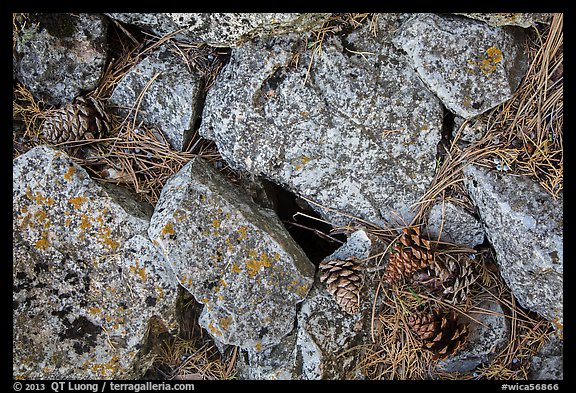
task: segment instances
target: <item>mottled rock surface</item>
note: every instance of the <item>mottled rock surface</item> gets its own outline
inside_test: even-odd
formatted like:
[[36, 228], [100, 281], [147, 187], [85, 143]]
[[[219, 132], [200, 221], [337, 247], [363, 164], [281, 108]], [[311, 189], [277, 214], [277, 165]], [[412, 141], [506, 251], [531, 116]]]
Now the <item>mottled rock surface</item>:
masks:
[[528, 59], [524, 51], [526, 36], [524, 29], [517, 27], [493, 27], [476, 20], [456, 16], [431, 14], [415, 14], [404, 22], [395, 39], [396, 44], [405, 51], [411, 59], [411, 63], [428, 88], [436, 94], [450, 111], [466, 119], [473, 117], [486, 111], [509, 99], [518, 87], [528, 67]]
[[484, 239], [484, 232], [481, 223], [474, 217], [461, 207], [448, 202], [447, 203], [434, 205], [430, 211], [428, 219], [428, 224], [426, 228], [428, 238], [436, 240], [441, 235], [439, 240], [472, 247], [483, 243]]
[[135, 378], [133, 367], [145, 336], [149, 320], [155, 316], [168, 325], [172, 324], [173, 303], [176, 295], [175, 280], [151, 242], [145, 236], [148, 225], [148, 213], [142, 210], [141, 205], [119, 190], [104, 188], [89, 178], [87, 173], [62, 152], [41, 145], [14, 160], [13, 171], [13, 360], [13, 375], [34, 379], [68, 379]]
[[206, 44], [217, 47], [237, 47], [249, 40], [261, 36], [267, 36], [285, 34], [291, 32], [302, 32], [321, 27], [323, 23], [332, 14], [326, 13], [107, 13], [112, 18], [150, 30], [160, 36], [175, 32], [182, 29], [175, 37], [176, 39]]
[[[303, 42], [294, 36], [252, 41], [232, 51], [231, 59], [207, 94], [200, 130], [201, 135], [216, 142], [220, 153], [233, 168], [264, 177], [327, 208], [314, 205], [324, 217], [336, 224], [348, 223], [350, 215], [382, 225], [397, 214], [409, 222], [414, 213], [409, 208], [424, 192], [433, 176], [443, 114], [440, 102], [425, 87], [404, 56], [391, 42], [390, 32], [397, 27], [397, 18], [392, 15], [382, 15], [378, 19], [378, 34], [375, 38], [367, 26], [348, 35], [325, 37], [321, 54], [316, 55], [308, 75], [311, 52], [302, 47]], [[293, 60], [299, 55], [298, 66]]]
[[540, 23], [550, 23], [552, 16], [550, 13], [454, 13], [456, 14], [479, 20], [496, 27], [509, 25], [527, 28], [533, 27]]
[[17, 36], [14, 52], [14, 62], [13, 66], [14, 76], [32, 92], [36, 98], [52, 105], [63, 106], [85, 91], [93, 90], [103, 74], [107, 56], [107, 21], [103, 16], [95, 14], [56, 14], [49, 13], [45, 14], [30, 14], [30, 19]]
[[466, 186], [471, 198], [477, 207], [487, 236], [494, 249], [502, 277], [522, 306], [531, 310], [551, 321], [562, 324], [563, 314], [563, 200], [555, 200], [536, 183], [527, 177], [506, 174], [470, 164], [464, 170]]
[[219, 342], [257, 351], [278, 343], [292, 328], [296, 313], [296, 304], [304, 299], [312, 284], [314, 267], [299, 246], [294, 242], [273, 211], [260, 208], [244, 193], [237, 189], [209, 164], [198, 158], [194, 158], [169, 180], [163, 189], [150, 223], [149, 236], [163, 251], [183, 287], [193, 294], [197, 301], [205, 305], [199, 320], [200, 324]]
[[529, 374], [529, 379], [534, 380], [564, 380], [563, 351], [563, 340], [558, 337], [557, 335], [553, 334], [548, 342], [546, 342], [537, 354], [533, 357]]
[[[329, 379], [354, 379], [361, 378], [360, 370], [354, 367], [359, 361], [359, 352], [351, 350], [348, 354], [343, 354], [345, 350], [350, 349], [355, 345], [362, 344], [369, 321], [363, 311], [353, 316], [343, 312], [323, 285], [317, 278], [298, 313], [297, 323], [293, 331], [275, 346], [260, 352], [246, 351], [247, 361], [241, 361], [239, 365], [239, 376], [244, 379], [302, 379], [306, 380]], [[373, 244], [364, 231], [357, 231], [351, 235], [345, 244], [323, 260], [336, 259], [344, 259], [350, 256], [355, 256], [361, 259], [368, 258]], [[371, 303], [365, 298], [361, 308], [366, 311]]]
[[500, 305], [492, 300], [486, 300], [478, 305], [476, 309], [482, 312], [470, 312], [471, 319], [466, 317], [461, 318], [461, 323], [468, 323], [469, 334], [466, 344], [454, 355], [438, 363], [437, 369], [446, 372], [464, 372], [471, 371], [483, 364], [488, 364], [504, 347], [508, 341], [508, 333], [506, 317]]
[[129, 115], [131, 120], [137, 109], [137, 124], [142, 122], [147, 126], [161, 131], [171, 146], [177, 150], [183, 150], [191, 139], [194, 125], [200, 113], [203, 95], [204, 82], [200, 76], [190, 71], [183, 57], [164, 44], [133, 67], [119, 82], [108, 101], [108, 105], [123, 118]]

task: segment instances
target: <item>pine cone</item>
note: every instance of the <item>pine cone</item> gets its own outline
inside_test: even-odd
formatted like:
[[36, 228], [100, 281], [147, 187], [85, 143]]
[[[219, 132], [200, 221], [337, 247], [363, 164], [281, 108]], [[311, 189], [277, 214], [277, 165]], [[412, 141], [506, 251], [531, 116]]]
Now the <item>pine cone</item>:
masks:
[[341, 309], [349, 314], [355, 314], [359, 311], [360, 303], [360, 291], [363, 279], [363, 270], [359, 259], [353, 256], [345, 259], [346, 260], [337, 259], [321, 262], [319, 266], [321, 272], [320, 277], [321, 282], [325, 282], [329, 293], [334, 297]]
[[457, 324], [457, 314], [453, 310], [443, 313], [438, 310], [434, 310], [433, 312], [410, 315], [408, 318], [408, 323], [417, 335], [423, 342], [423, 347], [434, 354], [434, 359], [442, 359], [454, 354], [464, 345], [468, 336], [468, 328], [466, 324]]
[[72, 102], [61, 108], [50, 112], [45, 119], [42, 128], [43, 135], [49, 142], [54, 144], [71, 141], [97, 139], [102, 137], [109, 130], [109, 119], [101, 104], [95, 98], [86, 98], [78, 97]]
[[470, 285], [474, 282], [475, 278], [472, 264], [469, 258], [464, 255], [457, 259], [449, 256], [443, 258], [439, 257], [427, 268], [423, 270], [415, 272], [412, 277], [414, 282], [419, 286], [427, 289], [443, 300], [451, 304], [465, 303], [470, 289]]
[[420, 269], [426, 268], [433, 262], [434, 258], [431, 248], [430, 242], [426, 239], [422, 238], [418, 226], [411, 228], [404, 228], [403, 233], [399, 239], [394, 245], [393, 251], [390, 253], [388, 264], [384, 273], [384, 281], [390, 283], [394, 281], [399, 280], [407, 276]]

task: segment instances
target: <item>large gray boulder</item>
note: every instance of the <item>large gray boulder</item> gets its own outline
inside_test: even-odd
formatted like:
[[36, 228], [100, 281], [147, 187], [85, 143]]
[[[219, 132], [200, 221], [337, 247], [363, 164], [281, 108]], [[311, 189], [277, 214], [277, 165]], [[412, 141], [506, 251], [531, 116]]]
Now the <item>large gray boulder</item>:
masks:
[[163, 45], [133, 67], [119, 82], [108, 101], [112, 110], [123, 118], [128, 117], [130, 122], [136, 113], [136, 124], [142, 122], [147, 126], [156, 129], [162, 133], [173, 149], [181, 151], [185, 149], [191, 138], [195, 122], [200, 114], [203, 95], [204, 82], [200, 76], [190, 71], [183, 57], [173, 51], [168, 46]]
[[117, 20], [138, 26], [151, 31], [160, 36], [176, 32], [175, 39], [198, 43], [203, 43], [217, 47], [237, 47], [250, 40], [257, 37], [285, 34], [291, 32], [303, 32], [318, 28], [330, 17], [330, 13], [108, 13], [107, 15]]
[[130, 196], [114, 188], [105, 188], [89, 178], [88, 173], [60, 151], [40, 146], [15, 159], [13, 167], [13, 376], [34, 379], [108, 379], [137, 378], [133, 371], [151, 319], [156, 316], [167, 328], [172, 327], [176, 287], [173, 273], [167, 269], [161, 255], [146, 236], [149, 214]]
[[492, 108], [509, 99], [518, 87], [528, 67], [528, 59], [524, 51], [526, 36], [524, 29], [512, 26], [502, 27], [493, 27], [479, 21], [452, 15], [422, 14], [414, 14], [404, 22], [395, 39], [396, 44], [407, 53], [413, 66], [428, 88], [436, 94], [450, 111], [466, 119], [476, 116]]
[[149, 236], [164, 253], [169, 264], [176, 274], [181, 285], [193, 295], [204, 307], [199, 322], [217, 342], [259, 351], [276, 344], [292, 330], [296, 314], [296, 304], [304, 300], [312, 284], [314, 267], [301, 249], [290, 236], [274, 212], [260, 207], [253, 202], [251, 198], [231, 184], [222, 174], [200, 158], [194, 158], [167, 182], [163, 189], [153, 214], [148, 232]]
[[36, 98], [52, 105], [62, 106], [71, 101], [83, 92], [95, 89], [104, 71], [107, 55], [107, 21], [105, 17], [95, 14], [85, 14], [47, 13], [45, 14], [30, 14], [27, 23], [16, 35], [13, 70], [15, 78], [28, 87]]
[[520, 304], [561, 326], [563, 318], [563, 200], [555, 200], [534, 181], [526, 177], [507, 174], [475, 165], [469, 165], [464, 169], [465, 183], [472, 200], [477, 207], [485, 228], [485, 232], [496, 253], [496, 257], [502, 277]]
[[[299, 37], [287, 36], [265, 40], [254, 40], [232, 51], [231, 58], [207, 94], [199, 133], [215, 141], [222, 156], [233, 168], [262, 176], [310, 200], [325, 218], [338, 225], [349, 222], [350, 215], [381, 225], [399, 215], [409, 222], [413, 215], [410, 206], [419, 199], [432, 179], [436, 162], [436, 148], [439, 141], [443, 113], [441, 103], [425, 87], [404, 56], [390, 41], [390, 32], [397, 27], [397, 18], [391, 14], [378, 17], [378, 35], [374, 38], [367, 25], [348, 35], [325, 37], [321, 54], [316, 54], [308, 75], [312, 51], [303, 49]], [[297, 67], [294, 59], [299, 56]]]
[[[367, 312], [371, 305], [370, 299], [363, 296], [362, 312], [352, 315], [344, 313], [317, 277], [300, 309], [294, 329], [275, 346], [259, 352], [245, 351], [245, 359], [240, 355], [238, 365], [239, 377], [243, 379], [302, 379], [307, 380], [330, 379], [362, 379], [360, 370], [356, 367], [361, 357], [360, 351], [353, 351], [354, 346], [365, 344], [366, 330], [370, 322]], [[372, 248], [372, 242], [364, 231], [361, 230], [353, 233], [345, 244], [323, 260], [342, 259], [353, 256], [363, 259], [368, 257]], [[365, 292], [370, 292], [371, 288], [364, 288]]]

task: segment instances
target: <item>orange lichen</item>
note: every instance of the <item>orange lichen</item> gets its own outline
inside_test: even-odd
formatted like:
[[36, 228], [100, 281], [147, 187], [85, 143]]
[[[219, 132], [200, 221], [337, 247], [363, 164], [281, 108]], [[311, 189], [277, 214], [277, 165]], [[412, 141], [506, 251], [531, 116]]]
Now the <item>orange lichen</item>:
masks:
[[144, 281], [145, 281], [147, 277], [145, 267], [140, 267], [138, 263], [136, 263], [136, 266], [130, 266], [129, 270], [133, 273], [137, 274], [143, 282]]
[[163, 236], [170, 235], [175, 235], [174, 226], [172, 222], [170, 222], [164, 226], [161, 231], [161, 235]]
[[248, 228], [245, 226], [239, 226], [238, 231], [239, 232], [238, 241], [241, 241], [247, 239], [248, 236], [247, 233]]
[[85, 202], [86, 202], [87, 198], [82, 196], [78, 196], [78, 197], [71, 198], [67, 201], [69, 202], [77, 209], [79, 209], [81, 205]]
[[80, 218], [81, 218], [81, 222], [80, 227], [81, 229], [85, 230], [91, 227], [91, 224], [90, 219], [86, 214], [82, 214]]
[[221, 318], [219, 322], [223, 330], [228, 330], [229, 327], [232, 321], [232, 317], [230, 315], [229, 317]]
[[90, 307], [88, 310], [89, 313], [92, 314], [97, 314], [101, 312], [102, 310], [101, 308], [97, 307]]
[[212, 323], [212, 321], [210, 321], [208, 325], [208, 329], [214, 334], [218, 336], [222, 336], [222, 334]]
[[70, 165], [67, 171], [64, 175], [64, 177], [67, 181], [71, 181], [72, 177], [72, 176], [75, 172], [75, 167]]
[[36, 241], [35, 246], [37, 249], [41, 249], [42, 250], [47, 248], [49, 244], [47, 237], [45, 233], [43, 233], [42, 238]]
[[248, 272], [250, 276], [254, 276], [258, 273], [261, 268], [266, 268], [271, 266], [271, 262], [266, 252], [264, 250], [257, 258], [249, 253], [251, 257], [246, 261], [246, 265]]

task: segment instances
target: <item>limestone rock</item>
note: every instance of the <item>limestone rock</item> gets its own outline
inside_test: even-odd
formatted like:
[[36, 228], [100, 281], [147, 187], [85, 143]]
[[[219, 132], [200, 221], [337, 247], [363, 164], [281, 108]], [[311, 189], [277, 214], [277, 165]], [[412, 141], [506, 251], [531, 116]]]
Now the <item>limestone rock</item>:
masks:
[[146, 89], [142, 99], [138, 106], [137, 119], [137, 125], [141, 120], [147, 126], [160, 130], [174, 149], [181, 151], [186, 147], [192, 136], [194, 124], [200, 114], [203, 94], [203, 82], [200, 76], [189, 71], [184, 59], [178, 54], [170, 50], [168, 46], [164, 45], [141, 61], [124, 76], [117, 85], [108, 101], [113, 110], [124, 118], [128, 115], [132, 117], [136, 108], [140, 94]]
[[304, 299], [312, 284], [314, 267], [300, 248], [291, 238], [273, 211], [262, 209], [255, 204], [251, 198], [237, 189], [212, 167], [200, 158], [194, 158], [167, 182], [163, 189], [151, 220], [149, 231], [150, 238], [163, 250], [170, 265], [174, 270], [182, 286], [195, 296], [197, 301], [205, 305], [199, 320], [200, 324], [219, 342], [257, 351], [278, 343], [292, 328], [296, 313], [296, 304]]
[[172, 323], [173, 304], [176, 294], [175, 279], [165, 265], [162, 257], [145, 235], [148, 225], [148, 214], [140, 208], [138, 203], [114, 188], [104, 188], [89, 178], [87, 172], [61, 152], [40, 145], [15, 159], [13, 167], [13, 232], [14, 236], [13, 259], [13, 375], [33, 379], [77, 379], [136, 378], [132, 371], [150, 319], [155, 316], [169, 327]]
[[470, 313], [474, 319], [468, 318], [462, 318], [464, 322], [468, 323], [469, 334], [466, 342], [459, 352], [438, 363], [437, 369], [446, 372], [465, 372], [470, 371], [484, 363], [488, 364], [507, 343], [507, 329], [506, 318], [500, 305], [492, 300], [486, 300], [478, 305], [479, 309], [486, 310], [492, 313]]
[[550, 13], [454, 13], [456, 14], [479, 20], [496, 27], [509, 25], [527, 28], [534, 27], [539, 23], [550, 23], [552, 16]]
[[556, 201], [536, 183], [527, 177], [506, 174], [469, 164], [464, 170], [466, 186], [471, 198], [477, 207], [484, 226], [485, 232], [496, 253], [496, 257], [502, 277], [520, 304], [547, 319], [561, 325], [563, 318], [563, 200]]
[[[381, 225], [395, 217], [393, 210], [407, 221], [414, 217], [410, 207], [424, 192], [433, 176], [443, 114], [440, 102], [426, 89], [401, 52], [392, 45], [389, 36], [397, 22], [395, 17], [382, 15], [378, 20], [378, 36], [374, 37], [367, 26], [348, 35], [326, 37], [320, 54], [316, 55], [308, 76], [311, 52], [301, 47], [302, 43], [294, 36], [252, 41], [232, 51], [230, 61], [222, 71], [207, 95], [199, 133], [215, 141], [221, 154], [232, 167], [256, 175], [260, 175], [316, 203], [315, 207], [328, 220], [338, 225], [349, 222], [350, 218], [339, 213], [344, 213]], [[295, 56], [299, 56], [298, 65], [294, 65]]]
[[540, 350], [532, 359], [529, 375], [529, 379], [534, 380], [564, 380], [563, 369], [563, 340], [559, 338], [556, 334], [550, 335], [550, 340], [546, 342]]
[[29, 88], [36, 98], [52, 105], [61, 106], [71, 101], [83, 92], [93, 90], [103, 74], [107, 56], [107, 21], [103, 16], [95, 14], [83, 14], [47, 13], [45, 14], [30, 14], [30, 19], [17, 36], [13, 63], [14, 77]]
[[[316, 280], [298, 312], [297, 324], [291, 333], [284, 338], [275, 346], [260, 352], [246, 351], [247, 361], [240, 362], [239, 373], [241, 379], [302, 379], [306, 380], [329, 379], [357, 379], [361, 377], [360, 372], [354, 366], [359, 362], [359, 353], [354, 351], [344, 356], [342, 354], [345, 350], [363, 342], [364, 336], [363, 324], [370, 324], [363, 312], [352, 316], [342, 311], [325, 287], [316, 276]], [[364, 231], [357, 231], [350, 236], [345, 244], [323, 260], [336, 259], [343, 259], [353, 256], [363, 260], [368, 257], [373, 244]], [[365, 311], [371, 303], [365, 298], [362, 307]]]
[[502, 27], [492, 27], [482, 22], [457, 16], [429, 14], [415, 14], [404, 22], [395, 40], [396, 44], [406, 52], [411, 59], [412, 64], [428, 88], [438, 96], [449, 110], [458, 115], [467, 119], [482, 113], [509, 99], [518, 87], [528, 67], [528, 59], [524, 51], [526, 36], [524, 29], [512, 26]]
[[279, 35], [291, 32], [298, 32], [307, 31], [321, 27], [323, 23], [331, 14], [325, 13], [177, 13], [108, 13], [107, 15], [117, 20], [144, 28], [152, 31], [157, 35], [162, 36], [183, 29], [174, 38], [191, 42], [205, 43], [216, 47], [238, 47], [250, 39], [261, 36]]
[[471, 248], [484, 242], [484, 233], [481, 223], [475, 218], [461, 207], [448, 202], [444, 204], [438, 204], [433, 206], [430, 211], [428, 219], [427, 232], [428, 239], [438, 239], [438, 235], [441, 234], [440, 240], [471, 247]]

